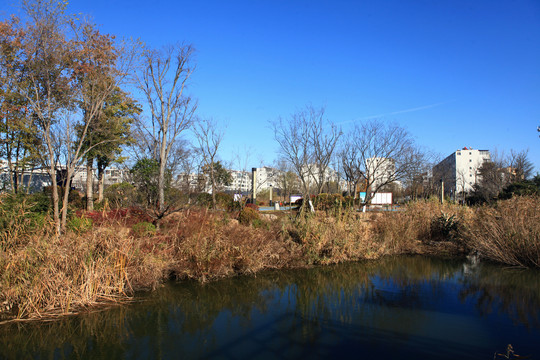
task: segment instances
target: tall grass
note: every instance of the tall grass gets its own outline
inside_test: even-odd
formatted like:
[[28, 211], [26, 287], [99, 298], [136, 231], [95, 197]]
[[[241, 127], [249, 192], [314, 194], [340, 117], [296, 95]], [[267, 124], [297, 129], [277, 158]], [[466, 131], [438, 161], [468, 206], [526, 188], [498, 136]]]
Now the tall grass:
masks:
[[515, 197], [511, 199], [497, 202], [494, 206], [484, 206], [478, 209], [475, 217], [468, 231], [469, 245], [479, 253], [482, 257], [505, 264], [521, 267], [540, 267], [540, 197]]
[[327, 264], [367, 258], [375, 258], [381, 255], [380, 244], [376, 243], [371, 235], [370, 226], [364, 221], [359, 221], [356, 216], [348, 212], [343, 216], [328, 216], [321, 212], [293, 222], [288, 222], [284, 224], [282, 235], [287, 239], [294, 241], [300, 245], [302, 261], [306, 264]]
[[[93, 221], [74, 221], [73, 230], [57, 239], [45, 213], [39, 234], [32, 226], [24, 225], [29, 216], [9, 218], [19, 223], [15, 233], [5, 226], [1, 237], [0, 258], [0, 319], [38, 318], [76, 312], [97, 304], [127, 300], [138, 290], [155, 288], [169, 278], [205, 281], [241, 274], [251, 274], [265, 269], [299, 267], [375, 258], [387, 255], [410, 253], [446, 253], [449, 248], [455, 251], [477, 250], [483, 257], [515, 266], [540, 267], [540, 200], [536, 198], [517, 198], [500, 202], [494, 207], [473, 208], [427, 201], [414, 203], [399, 212], [364, 214], [350, 210], [323, 212], [292, 220], [285, 216], [271, 221], [262, 217], [254, 221], [237, 221], [238, 214], [192, 209], [170, 215], [162, 221], [159, 230], [148, 223], [146, 218], [135, 210], [88, 213], [83, 216]], [[16, 206], [15, 211], [29, 212]]]
[[[436, 201], [428, 200], [415, 202], [408, 205], [401, 211], [374, 215], [373, 225], [374, 231], [380, 242], [384, 243], [388, 254], [415, 253], [424, 251], [426, 244], [438, 247], [437, 241], [452, 241], [457, 247], [463, 247], [464, 233], [473, 215], [473, 210], [467, 207], [449, 203], [441, 204]], [[449, 230], [447, 225], [450, 218], [453, 225]]]

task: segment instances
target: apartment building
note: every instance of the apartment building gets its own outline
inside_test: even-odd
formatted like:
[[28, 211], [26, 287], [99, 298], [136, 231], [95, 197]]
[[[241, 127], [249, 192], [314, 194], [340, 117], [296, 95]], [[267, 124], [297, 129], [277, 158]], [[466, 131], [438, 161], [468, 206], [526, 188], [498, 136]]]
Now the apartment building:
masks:
[[481, 150], [466, 147], [457, 150], [433, 167], [433, 182], [444, 182], [444, 186], [445, 194], [454, 198], [459, 194], [463, 195], [472, 191], [475, 184], [480, 181], [479, 174], [479, 170], [483, 163], [492, 160], [488, 150]]
[[365, 160], [366, 171], [369, 178], [372, 179], [371, 189], [376, 190], [381, 184], [385, 184], [395, 176], [395, 160], [389, 158], [379, 157], [372, 157]]

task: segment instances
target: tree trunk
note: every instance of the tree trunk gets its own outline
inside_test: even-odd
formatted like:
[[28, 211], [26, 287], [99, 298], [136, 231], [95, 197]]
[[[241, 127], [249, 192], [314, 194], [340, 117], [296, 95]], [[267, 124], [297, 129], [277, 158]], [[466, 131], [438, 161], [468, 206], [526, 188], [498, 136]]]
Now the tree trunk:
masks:
[[59, 198], [57, 182], [56, 175], [56, 170], [52, 164], [50, 171], [50, 174], [52, 186], [53, 213], [53, 217], [55, 225], [57, 235], [61, 235], [60, 228], [59, 203]]
[[34, 166], [29, 174], [28, 181], [26, 189], [26, 194], [30, 194], [32, 181], [34, 170]]
[[87, 177], [86, 178], [86, 210], [89, 211], [93, 211], [94, 209], [93, 194], [93, 165], [94, 159], [90, 157], [87, 161], [86, 168]]
[[15, 180], [13, 180], [17, 178], [17, 175], [14, 170], [12, 162], [10, 158], [8, 158], [8, 162], [9, 174], [11, 189], [12, 193], [15, 194], [17, 193], [17, 185]]
[[164, 209], [165, 209], [164, 202], [164, 194], [165, 166], [165, 159], [161, 159], [160, 164], [158, 183], [158, 210], [160, 214], [160, 216], [163, 215]]
[[99, 166], [99, 162], [98, 164], [98, 197], [97, 202], [100, 203], [103, 201], [104, 195], [104, 172], [105, 174], [104, 168], [103, 166]]
[[73, 172], [73, 169], [67, 169], [67, 174], [65, 182], [64, 191], [63, 201], [62, 204], [61, 225], [60, 227], [61, 233], [65, 233], [67, 221], [67, 216], [69, 200], [69, 196], [71, 180]]
[[212, 208], [215, 209], [216, 207], [216, 198], [215, 193], [216, 187], [214, 169], [214, 165], [215, 164], [211, 163], [211, 177], [212, 195]]
[[167, 145], [167, 129], [163, 129], [160, 152], [159, 162], [160, 168], [159, 167], [158, 190], [158, 205], [159, 217], [162, 217], [165, 210], [165, 201], [164, 197], [165, 181], [165, 171], [167, 160], [167, 153], [166, 149]]
[[56, 165], [55, 161], [54, 150], [52, 140], [50, 136], [50, 127], [45, 130], [45, 139], [47, 147], [48, 152], [49, 164], [49, 168], [48, 170], [51, 181], [52, 192], [53, 210], [53, 218], [55, 225], [56, 235], [60, 237], [61, 231], [61, 226], [59, 208], [59, 197], [56, 172]]

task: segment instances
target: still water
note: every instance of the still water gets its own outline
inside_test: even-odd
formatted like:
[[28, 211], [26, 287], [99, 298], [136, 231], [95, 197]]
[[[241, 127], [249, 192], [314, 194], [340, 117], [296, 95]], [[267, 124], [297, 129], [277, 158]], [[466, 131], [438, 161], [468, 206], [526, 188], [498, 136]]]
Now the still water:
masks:
[[47, 323], [12, 324], [0, 327], [0, 358], [13, 359], [27, 358], [50, 359], [78, 358], [89, 359], [191, 359], [200, 358], [223, 359], [283, 358], [288, 359], [311, 358], [442, 359], [493, 359], [495, 351], [504, 352], [510, 343], [517, 354], [540, 360], [540, 271], [510, 269], [483, 263], [415, 257], [401, 257], [382, 260], [300, 270], [272, 271], [250, 277], [239, 277], [202, 285], [195, 282], [171, 283], [155, 292], [138, 296], [136, 303]]

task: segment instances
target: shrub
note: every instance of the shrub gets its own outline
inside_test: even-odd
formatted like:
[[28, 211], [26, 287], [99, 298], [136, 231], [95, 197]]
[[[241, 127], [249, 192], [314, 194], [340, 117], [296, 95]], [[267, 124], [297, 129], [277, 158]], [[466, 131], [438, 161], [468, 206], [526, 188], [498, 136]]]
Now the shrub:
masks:
[[44, 192], [40, 192], [28, 196], [30, 200], [34, 205], [33, 206], [33, 212], [43, 213], [42, 214], [46, 213], [50, 210], [52, 206], [52, 202], [50, 197]]
[[196, 204], [203, 207], [211, 207], [212, 203], [212, 195], [207, 193], [199, 193], [197, 196], [196, 200]]
[[[83, 201], [83, 196], [76, 190], [70, 189], [68, 196], [68, 202], [71, 207], [75, 207], [75, 209], [84, 209], [86, 205], [86, 200]], [[43, 193], [47, 198], [52, 199], [52, 186], [48, 186], [43, 188]], [[58, 187], [59, 203], [62, 205], [65, 188], [60, 186]]]
[[[255, 210], [251, 207], [246, 206], [239, 214], [238, 219], [239, 222], [244, 225], [248, 225], [252, 224], [255, 220], [260, 220], [260, 218], [259, 214], [257, 210]], [[251, 205], [253, 204], [248, 204]]]
[[112, 208], [122, 208], [131, 206], [135, 201], [135, 188], [132, 184], [125, 182], [121, 182], [123, 183], [114, 184], [108, 187], [104, 191], [104, 196], [107, 200], [109, 204]]
[[258, 211], [259, 209], [260, 208], [256, 205], [251, 203], [247, 203], [245, 207], [245, 208], [249, 208], [253, 210]]
[[226, 193], [221, 192], [216, 194], [216, 204], [218, 208], [225, 209], [230, 209], [233, 205], [233, 197], [230, 195]]
[[340, 194], [328, 194], [325, 193], [317, 195], [314, 199], [314, 205], [316, 209], [321, 210], [327, 211], [334, 210], [340, 210], [343, 205], [344, 207], [345, 201], [344, 197]]
[[90, 230], [92, 227], [93, 223], [92, 219], [91, 219], [84, 216], [80, 217], [73, 217], [68, 221], [67, 226], [68, 229], [77, 234], [81, 234], [86, 232]]
[[242, 206], [241, 202], [239, 201], [233, 201], [228, 209], [230, 211], [237, 211], [241, 210]]
[[352, 207], [354, 204], [354, 198], [351, 196], [345, 196], [343, 199], [343, 206], [348, 207]]
[[22, 194], [12, 195], [14, 194], [7, 194], [0, 199], [0, 246], [4, 248], [14, 246], [17, 244], [26, 242], [27, 238], [36, 233], [46, 233], [48, 229], [48, 216], [46, 212], [49, 205], [46, 200], [46, 196], [38, 196]]
[[431, 222], [431, 236], [433, 240], [453, 240], [457, 239], [460, 233], [461, 224], [459, 218], [454, 214], [451, 215], [441, 211], [441, 215], [433, 218]]
[[141, 222], [134, 225], [133, 224], [132, 230], [135, 235], [139, 237], [142, 237], [155, 235], [156, 231], [156, 226], [153, 224], [149, 222]]
[[532, 180], [524, 180], [519, 182], [515, 182], [507, 186], [503, 189], [499, 195], [499, 199], [505, 200], [511, 198], [514, 196], [540, 195], [540, 178], [536, 177], [535, 176], [535, 180], [531, 181]]

